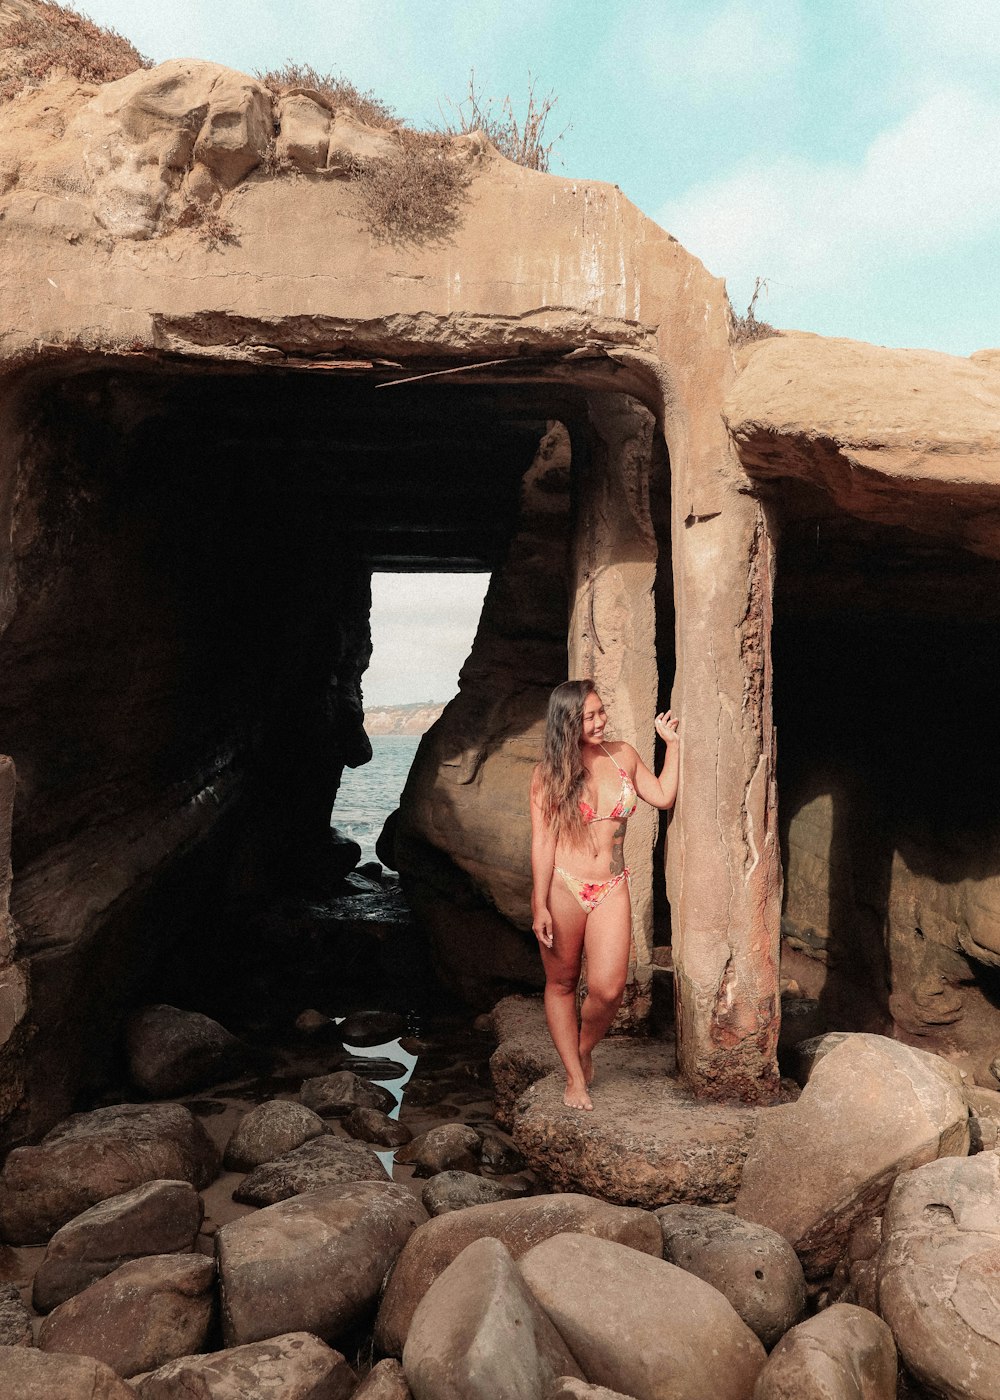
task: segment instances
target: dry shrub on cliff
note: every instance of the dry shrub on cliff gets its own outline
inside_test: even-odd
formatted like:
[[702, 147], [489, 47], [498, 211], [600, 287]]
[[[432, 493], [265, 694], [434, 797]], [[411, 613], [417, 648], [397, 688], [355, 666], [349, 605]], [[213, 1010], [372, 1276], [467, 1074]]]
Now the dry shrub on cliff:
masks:
[[310, 65], [296, 64], [289, 60], [283, 67], [265, 72], [256, 71], [255, 75], [277, 98], [292, 89], [301, 88], [315, 90], [325, 98], [333, 109], [347, 108], [360, 120], [371, 126], [383, 129], [397, 129], [401, 124], [396, 118], [392, 109], [371, 91], [362, 92], [345, 77], [331, 72], [321, 73]]
[[503, 157], [527, 168], [544, 172], [549, 170], [552, 151], [568, 130], [568, 126], [546, 142], [548, 121], [559, 98], [551, 91], [540, 99], [536, 94], [537, 80], [529, 75], [528, 98], [523, 120], [519, 121], [510, 94], [499, 101], [491, 97], [485, 98], [476, 89], [474, 71], [470, 75], [466, 98], [459, 104], [448, 103], [456, 117], [442, 128], [445, 135], [458, 135], [480, 130]]
[[151, 67], [151, 61], [138, 52], [130, 42], [114, 30], [99, 26], [86, 17], [50, 0], [35, 0], [31, 3], [17, 6], [25, 13], [0, 31], [0, 101], [7, 100], [26, 88], [39, 85], [51, 74], [61, 70], [84, 83], [103, 83], [117, 80], [139, 69]]
[[741, 315], [729, 304], [732, 318], [731, 339], [734, 346], [741, 346], [765, 338], [781, 335], [781, 332], [768, 322], [759, 320], [756, 316], [756, 304], [761, 291], [767, 291], [767, 280], [759, 277], [755, 281], [754, 291], [746, 312]]
[[447, 137], [401, 129], [398, 153], [386, 159], [355, 162], [352, 172], [368, 225], [377, 239], [399, 245], [425, 243], [446, 237], [457, 224], [466, 190], [472, 178], [469, 168], [451, 149]]

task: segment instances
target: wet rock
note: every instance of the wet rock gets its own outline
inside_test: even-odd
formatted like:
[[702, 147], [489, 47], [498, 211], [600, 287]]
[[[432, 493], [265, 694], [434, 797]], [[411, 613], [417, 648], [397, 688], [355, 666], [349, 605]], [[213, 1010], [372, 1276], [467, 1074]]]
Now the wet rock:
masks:
[[116, 1105], [69, 1117], [50, 1131], [38, 1145], [16, 1149], [9, 1154], [0, 1177], [0, 1232], [11, 1244], [43, 1244], [61, 1226], [96, 1203], [146, 1182], [158, 1180], [184, 1180], [201, 1190], [217, 1177], [219, 1166], [218, 1153], [202, 1126], [187, 1109], [177, 1104]]
[[338, 1025], [335, 1020], [311, 1008], [303, 1011], [296, 1018], [294, 1025], [297, 1032], [309, 1038], [321, 1038], [325, 1040], [328, 1036], [340, 1043], [341, 1039]]
[[373, 1150], [360, 1142], [325, 1135], [306, 1142], [300, 1147], [258, 1167], [243, 1180], [233, 1193], [233, 1199], [241, 1203], [259, 1206], [268, 1206], [302, 1193], [344, 1183], [364, 1181], [389, 1181], [389, 1175]]
[[49, 1352], [68, 1352], [95, 1357], [124, 1377], [151, 1370], [176, 1357], [201, 1349], [206, 1341], [214, 1306], [215, 1263], [199, 1254], [159, 1256], [131, 1261], [60, 1305], [43, 1321], [38, 1338], [39, 1349]]
[[387, 1112], [395, 1106], [396, 1101], [391, 1091], [348, 1070], [342, 1070], [330, 1074], [308, 1079], [302, 1085], [300, 1096], [303, 1104], [314, 1112], [323, 1116], [345, 1116], [355, 1108], [372, 1108]]
[[140, 1400], [347, 1400], [356, 1393], [357, 1376], [343, 1355], [307, 1332], [296, 1332], [206, 1355], [187, 1356], [174, 1360], [132, 1383]]
[[[389, 1011], [374, 1010], [351, 1013], [340, 1023], [339, 1030], [346, 1044], [365, 1047], [384, 1044], [397, 1039], [405, 1033], [406, 1021], [402, 1015]], [[365, 873], [362, 867], [361, 874]]]
[[[665, 1261], [607, 1240], [563, 1233], [540, 1244], [521, 1257], [520, 1268], [527, 1285], [555, 1325], [589, 1380], [647, 1400], [750, 1400], [756, 1376], [765, 1361], [764, 1347], [717, 1289]], [[685, 1318], [684, 1328], [664, 1326], [664, 1318]]]
[[463, 1171], [449, 1170], [433, 1176], [423, 1190], [421, 1197], [424, 1207], [432, 1217], [474, 1206], [521, 1198], [528, 1194], [530, 1188], [527, 1182], [505, 1182], [493, 1181]]
[[596, 1078], [591, 1090], [596, 1112], [584, 1114], [563, 1105], [565, 1078], [562, 1071], [533, 1084], [516, 1104], [513, 1139], [529, 1165], [547, 1183], [558, 1189], [577, 1190], [615, 1202], [652, 1208], [680, 1201], [703, 1204], [730, 1201], [736, 1193], [760, 1110], [740, 1103], [716, 1103], [696, 1098], [677, 1078], [672, 1046], [663, 1042], [622, 1038], [606, 1041], [595, 1058]]
[[510, 1175], [524, 1170], [526, 1165], [524, 1157], [512, 1143], [493, 1132], [485, 1132], [481, 1135], [481, 1150], [480, 1163], [482, 1170], [494, 1175]]
[[[855, 1224], [880, 1212], [897, 1174], [938, 1157], [966, 1154], [969, 1144], [968, 1115], [958, 1070], [937, 1057], [878, 1035], [852, 1034], [816, 1061], [799, 1101], [764, 1112], [749, 1152], [736, 1204], [737, 1214], [778, 1231], [794, 1246], [809, 1279], [833, 1272]], [[775, 1172], [781, 1170], [781, 1190], [775, 1190]]]
[[377, 1109], [355, 1108], [344, 1121], [344, 1127], [352, 1137], [388, 1148], [394, 1148], [409, 1143], [412, 1138], [412, 1132], [406, 1126]]
[[[33, 1331], [29, 1311], [23, 1302], [18, 1288], [13, 1284], [0, 1284], [0, 1348], [13, 1347], [34, 1347]], [[0, 1382], [0, 1395], [2, 1395], [2, 1382]], [[5, 1354], [0, 1350], [0, 1357]]]
[[0, 1351], [0, 1400], [134, 1400], [135, 1391], [108, 1366], [88, 1356], [45, 1354], [29, 1347], [2, 1347]]
[[613, 1206], [586, 1196], [569, 1194], [547, 1196], [478, 1206], [437, 1216], [412, 1234], [401, 1254], [386, 1287], [376, 1322], [375, 1341], [381, 1352], [401, 1356], [413, 1313], [429, 1286], [468, 1244], [485, 1236], [500, 1240], [515, 1260], [534, 1246], [556, 1234], [570, 1231], [611, 1239], [635, 1249], [661, 1257], [662, 1238], [658, 1221], [647, 1211]]
[[656, 1211], [663, 1232], [663, 1258], [717, 1288], [768, 1350], [805, 1314], [806, 1289], [802, 1266], [788, 1242], [774, 1231], [719, 1210], [686, 1205], [671, 1205]]
[[142, 1007], [130, 1017], [126, 1025], [126, 1047], [130, 1076], [133, 1082], [154, 1098], [163, 1098], [188, 1092], [235, 1077], [248, 1067], [249, 1049], [217, 1022], [202, 1014], [163, 1004]]
[[444, 1396], [471, 1400], [491, 1400], [508, 1395], [523, 1400], [542, 1400], [558, 1375], [582, 1376], [578, 1366], [553, 1324], [532, 1297], [508, 1251], [495, 1239], [483, 1238], [468, 1245], [431, 1285], [414, 1313], [403, 1353], [403, 1369], [416, 1400], [444, 1400]]
[[758, 1377], [752, 1400], [894, 1400], [896, 1395], [897, 1369], [896, 1351], [891, 1331], [881, 1319], [864, 1308], [838, 1303], [794, 1327], [778, 1343]]
[[243, 1117], [230, 1138], [223, 1160], [226, 1169], [232, 1171], [249, 1171], [261, 1164], [272, 1160], [327, 1132], [327, 1127], [318, 1114], [301, 1104], [282, 1100], [271, 1100], [255, 1107]]
[[415, 1138], [397, 1160], [414, 1163], [414, 1176], [428, 1177], [444, 1171], [456, 1170], [478, 1174], [481, 1139], [474, 1129], [458, 1122], [438, 1125]]
[[101, 1202], [67, 1223], [51, 1238], [33, 1284], [33, 1304], [37, 1312], [47, 1312], [128, 1261], [146, 1256], [192, 1252], [204, 1214], [201, 1199], [190, 1182], [157, 1180]]
[[413, 1230], [427, 1219], [426, 1213], [409, 1191], [390, 1183], [364, 1182], [326, 1188], [296, 1197], [221, 1226], [216, 1238], [221, 1283], [223, 1336], [228, 1347], [292, 1331], [309, 1331], [330, 1342], [347, 1334], [374, 1302], [386, 1274]]
[[1000, 1361], [998, 1266], [1000, 1262], [1000, 1156], [984, 1152], [968, 1159], [944, 1158], [901, 1175], [893, 1188], [884, 1214], [878, 1268], [879, 1311], [891, 1329], [906, 1368], [936, 1395], [973, 1400], [989, 1400], [996, 1395]]
[[401, 1364], [394, 1358], [386, 1358], [379, 1362], [362, 1382], [351, 1400], [413, 1400], [412, 1393], [407, 1383]]
[[635, 1397], [626, 1396], [621, 1392], [570, 1377], [559, 1377], [547, 1394], [546, 1400], [635, 1400]]

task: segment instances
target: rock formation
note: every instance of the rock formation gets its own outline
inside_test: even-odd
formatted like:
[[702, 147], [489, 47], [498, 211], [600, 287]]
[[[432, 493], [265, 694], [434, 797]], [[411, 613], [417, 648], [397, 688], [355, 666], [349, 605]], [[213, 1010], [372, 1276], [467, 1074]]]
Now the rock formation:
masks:
[[[988, 1085], [1000, 1040], [993, 985], [997, 864], [995, 686], [988, 650], [997, 602], [1000, 382], [996, 353], [965, 360], [790, 335], [735, 349], [724, 285], [612, 187], [542, 175], [505, 162], [481, 138], [459, 138], [440, 155], [464, 172], [465, 198], [453, 227], [421, 242], [374, 227], [350, 172], [407, 156], [401, 134], [367, 127], [311, 89], [284, 93], [214, 64], [179, 59], [102, 85], [58, 74], [0, 106], [0, 645], [2, 652], [0, 795], [0, 1114], [6, 1143], [35, 1138], [104, 1078], [123, 1017], [215, 947], [219, 958], [275, 888], [330, 885], [329, 819], [343, 768], [367, 760], [360, 687], [369, 652], [369, 578], [374, 567], [493, 570], [482, 627], [456, 698], [422, 743], [398, 818], [398, 862], [444, 978], [475, 1002], [539, 977], [527, 916], [527, 789], [547, 688], [570, 673], [594, 673], [619, 734], [654, 761], [653, 711], [671, 700], [684, 724], [680, 796], [666, 843], [680, 1070], [697, 1093], [761, 1100], [776, 1089], [782, 860], [787, 874], [786, 926], [830, 1023], [898, 1032], [959, 1056]], [[639, 1022], [650, 1008], [655, 822], [646, 812], [628, 837], [636, 920], [627, 1017]]]

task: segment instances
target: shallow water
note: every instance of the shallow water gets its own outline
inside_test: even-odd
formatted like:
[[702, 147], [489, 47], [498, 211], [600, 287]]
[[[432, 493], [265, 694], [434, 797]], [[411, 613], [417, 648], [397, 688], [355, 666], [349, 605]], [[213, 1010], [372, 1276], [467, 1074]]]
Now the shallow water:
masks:
[[345, 769], [331, 819], [338, 832], [361, 844], [363, 861], [376, 859], [375, 844], [387, 817], [396, 808], [421, 736], [415, 735], [382, 735], [371, 737], [373, 756], [371, 762], [357, 769]]

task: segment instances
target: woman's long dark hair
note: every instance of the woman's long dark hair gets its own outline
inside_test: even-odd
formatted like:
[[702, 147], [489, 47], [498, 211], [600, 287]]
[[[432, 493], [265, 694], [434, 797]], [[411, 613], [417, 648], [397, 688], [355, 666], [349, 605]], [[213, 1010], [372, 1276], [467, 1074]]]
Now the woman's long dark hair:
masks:
[[579, 806], [584, 790], [586, 775], [581, 754], [582, 720], [587, 697], [596, 692], [592, 678], [566, 681], [551, 692], [548, 706], [543, 754], [537, 774], [537, 797], [546, 821], [558, 839], [565, 835], [575, 844], [582, 844], [586, 835], [586, 828]]

